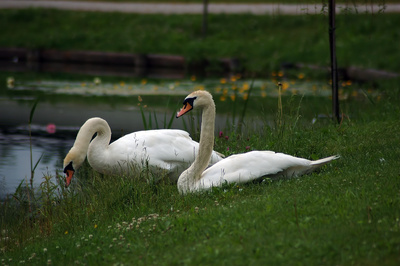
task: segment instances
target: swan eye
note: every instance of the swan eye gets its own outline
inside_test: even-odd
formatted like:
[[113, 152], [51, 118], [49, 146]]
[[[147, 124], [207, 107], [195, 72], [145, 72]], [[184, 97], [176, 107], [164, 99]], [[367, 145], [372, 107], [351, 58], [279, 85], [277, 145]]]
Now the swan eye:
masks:
[[187, 107], [185, 106], [189, 103], [192, 107], [193, 105], [194, 100], [198, 97], [193, 97], [189, 98], [186, 98], [183, 102], [184, 107]]
[[68, 170], [70, 170], [74, 171], [73, 164], [72, 160], [66, 167], [65, 167], [63, 172], [66, 173], [67, 173]]

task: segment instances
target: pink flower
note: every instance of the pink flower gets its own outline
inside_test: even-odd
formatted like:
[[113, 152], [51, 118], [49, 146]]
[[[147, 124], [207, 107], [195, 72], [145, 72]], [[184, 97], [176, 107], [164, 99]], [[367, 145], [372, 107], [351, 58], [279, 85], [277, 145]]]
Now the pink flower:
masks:
[[229, 151], [229, 147], [227, 147], [227, 151]]
[[228, 140], [229, 140], [229, 136], [225, 136], [225, 139]]
[[221, 130], [219, 133], [219, 138], [223, 137], [223, 132]]
[[250, 146], [246, 146], [245, 149], [248, 150], [250, 149]]
[[54, 134], [56, 131], [56, 125], [52, 123], [48, 124], [46, 127], [46, 131], [50, 134]]

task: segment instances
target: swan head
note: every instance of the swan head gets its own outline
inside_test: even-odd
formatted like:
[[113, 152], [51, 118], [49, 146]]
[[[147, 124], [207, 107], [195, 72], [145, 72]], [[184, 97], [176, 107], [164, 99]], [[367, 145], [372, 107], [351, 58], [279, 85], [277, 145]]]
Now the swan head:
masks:
[[68, 154], [65, 157], [63, 166], [64, 168], [64, 172], [66, 175], [65, 187], [68, 187], [70, 184], [74, 174], [79, 167], [81, 166], [85, 159], [86, 155], [87, 154], [83, 154], [76, 149], [76, 147], [72, 147]]
[[182, 109], [177, 113], [176, 118], [178, 118], [185, 114], [193, 109], [201, 109], [205, 107], [210, 105], [210, 103], [213, 103], [213, 99], [211, 94], [206, 91], [200, 90], [192, 93], [187, 96], [184, 100]]

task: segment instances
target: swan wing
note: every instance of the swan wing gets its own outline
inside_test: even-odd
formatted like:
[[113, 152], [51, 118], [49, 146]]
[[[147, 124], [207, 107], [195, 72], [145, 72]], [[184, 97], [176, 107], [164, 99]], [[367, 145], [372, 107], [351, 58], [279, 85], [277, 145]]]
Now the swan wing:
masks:
[[[112, 156], [114, 161], [120, 165], [124, 162], [138, 164], [142, 166], [147, 166], [153, 170], [157, 169], [161, 169], [168, 172], [172, 180], [177, 180], [180, 173], [188, 167], [194, 160], [199, 148], [199, 143], [192, 140], [188, 132], [182, 130], [166, 129], [160, 129], [158, 130], [139, 131], [124, 136], [110, 144], [108, 153]], [[223, 159], [214, 152], [212, 157], [211, 164]]]
[[230, 183], [244, 183], [258, 179], [267, 176], [275, 176], [280, 174], [286, 176], [293, 176], [298, 174], [302, 171], [310, 168], [311, 161], [305, 159], [271, 151], [253, 151], [251, 152], [230, 156], [224, 159], [205, 170], [202, 175], [200, 182], [202, 187], [218, 186], [225, 182]]

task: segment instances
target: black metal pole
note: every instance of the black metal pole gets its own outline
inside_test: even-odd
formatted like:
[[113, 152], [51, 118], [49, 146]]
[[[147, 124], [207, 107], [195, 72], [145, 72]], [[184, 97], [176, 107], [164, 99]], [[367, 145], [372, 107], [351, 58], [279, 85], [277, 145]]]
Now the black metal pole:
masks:
[[335, 23], [335, 0], [329, 0], [329, 31], [330, 47], [331, 67], [332, 89], [332, 106], [333, 116], [336, 118], [339, 123], [340, 121], [339, 109], [338, 92], [338, 78], [337, 65], [336, 52]]
[[208, 8], [208, 0], [203, 0], [203, 17], [202, 30], [203, 38], [205, 38], [207, 34], [207, 24]]

